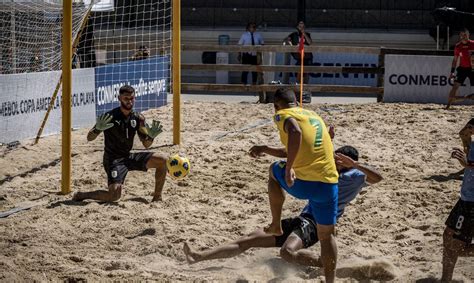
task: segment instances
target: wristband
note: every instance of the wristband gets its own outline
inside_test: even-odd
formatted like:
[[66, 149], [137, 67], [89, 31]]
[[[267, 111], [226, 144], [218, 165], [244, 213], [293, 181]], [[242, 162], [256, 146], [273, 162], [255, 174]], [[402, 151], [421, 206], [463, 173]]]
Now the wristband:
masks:
[[146, 136], [146, 140], [151, 141], [153, 141], [155, 139], [151, 137], [147, 134]]
[[451, 73], [454, 73], [455, 72], [455, 68], [453, 66], [451, 69]]
[[101, 132], [101, 131], [96, 129], [95, 127], [93, 130], [93, 133], [98, 134], [102, 133]]

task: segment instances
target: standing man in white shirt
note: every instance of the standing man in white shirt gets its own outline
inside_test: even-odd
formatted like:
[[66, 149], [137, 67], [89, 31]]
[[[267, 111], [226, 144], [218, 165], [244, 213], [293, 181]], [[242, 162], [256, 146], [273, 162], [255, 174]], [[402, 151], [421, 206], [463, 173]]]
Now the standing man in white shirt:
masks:
[[[247, 24], [246, 33], [243, 33], [238, 43], [240, 45], [263, 45], [264, 41], [260, 33], [256, 32], [256, 24], [252, 22]], [[259, 65], [258, 59], [257, 52], [244, 52], [239, 55], [239, 60], [242, 64], [253, 65]], [[248, 84], [248, 71], [242, 72], [241, 80], [242, 84]], [[252, 72], [252, 83], [256, 85], [258, 77], [258, 72]]]

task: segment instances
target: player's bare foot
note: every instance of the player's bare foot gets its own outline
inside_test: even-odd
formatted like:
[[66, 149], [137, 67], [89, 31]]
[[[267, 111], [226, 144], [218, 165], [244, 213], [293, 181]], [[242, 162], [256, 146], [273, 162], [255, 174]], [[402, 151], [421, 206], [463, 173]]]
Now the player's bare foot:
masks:
[[163, 200], [162, 197], [163, 196], [154, 196], [152, 200], [152, 202], [161, 202]]
[[279, 236], [283, 235], [283, 229], [282, 231], [281, 225], [276, 225], [272, 223], [268, 226], [264, 228], [264, 232], [267, 234], [273, 235], [275, 236]]
[[450, 107], [452, 103], [453, 102], [451, 98], [448, 100], [448, 102], [445, 109], [447, 110], [451, 108]]
[[198, 257], [196, 253], [192, 251], [187, 242], [185, 242], [183, 246], [183, 252], [185, 253], [187, 262], [190, 264], [193, 264], [199, 261], [197, 259]]

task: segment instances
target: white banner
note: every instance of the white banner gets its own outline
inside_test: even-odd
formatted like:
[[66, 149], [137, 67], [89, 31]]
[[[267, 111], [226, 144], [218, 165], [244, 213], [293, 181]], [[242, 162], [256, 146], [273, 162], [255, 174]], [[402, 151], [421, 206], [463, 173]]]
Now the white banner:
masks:
[[[385, 60], [384, 93], [384, 102], [430, 103], [447, 104], [449, 93], [452, 87], [452, 83], [448, 80], [453, 57], [447, 56], [432, 56], [410, 55], [386, 55]], [[467, 78], [464, 84], [460, 89], [457, 95], [466, 95], [474, 93], [474, 87], [470, 86], [469, 78]], [[469, 100], [462, 104], [474, 104]]]
[[[52, 72], [27, 73], [7, 75], [0, 75], [0, 84], [2, 91], [0, 94], [0, 142], [5, 143], [35, 137], [47, 110], [56, 86], [60, 76], [60, 71]], [[88, 69], [79, 69], [73, 70], [72, 123], [74, 128], [84, 127], [93, 125], [95, 121], [95, 75], [93, 67]], [[45, 127], [43, 135], [59, 133], [61, 129], [61, 90], [56, 100]]]

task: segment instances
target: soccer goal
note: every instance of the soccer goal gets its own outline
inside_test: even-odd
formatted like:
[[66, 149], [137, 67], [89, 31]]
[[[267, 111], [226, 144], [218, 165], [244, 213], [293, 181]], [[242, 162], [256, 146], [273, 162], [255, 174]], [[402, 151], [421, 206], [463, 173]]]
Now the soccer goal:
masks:
[[144, 0], [140, 1], [120, 0], [0, 0], [0, 83], [2, 90], [0, 97], [0, 143], [4, 144], [36, 137], [36, 142], [41, 136], [62, 133], [62, 150], [63, 170], [63, 192], [70, 192], [70, 151], [71, 128], [83, 128], [93, 126], [96, 117], [119, 106], [118, 91], [122, 85], [130, 85], [136, 89], [135, 110], [140, 112], [166, 105], [169, 93], [173, 93], [173, 144], [179, 144], [180, 138], [180, 0]]

